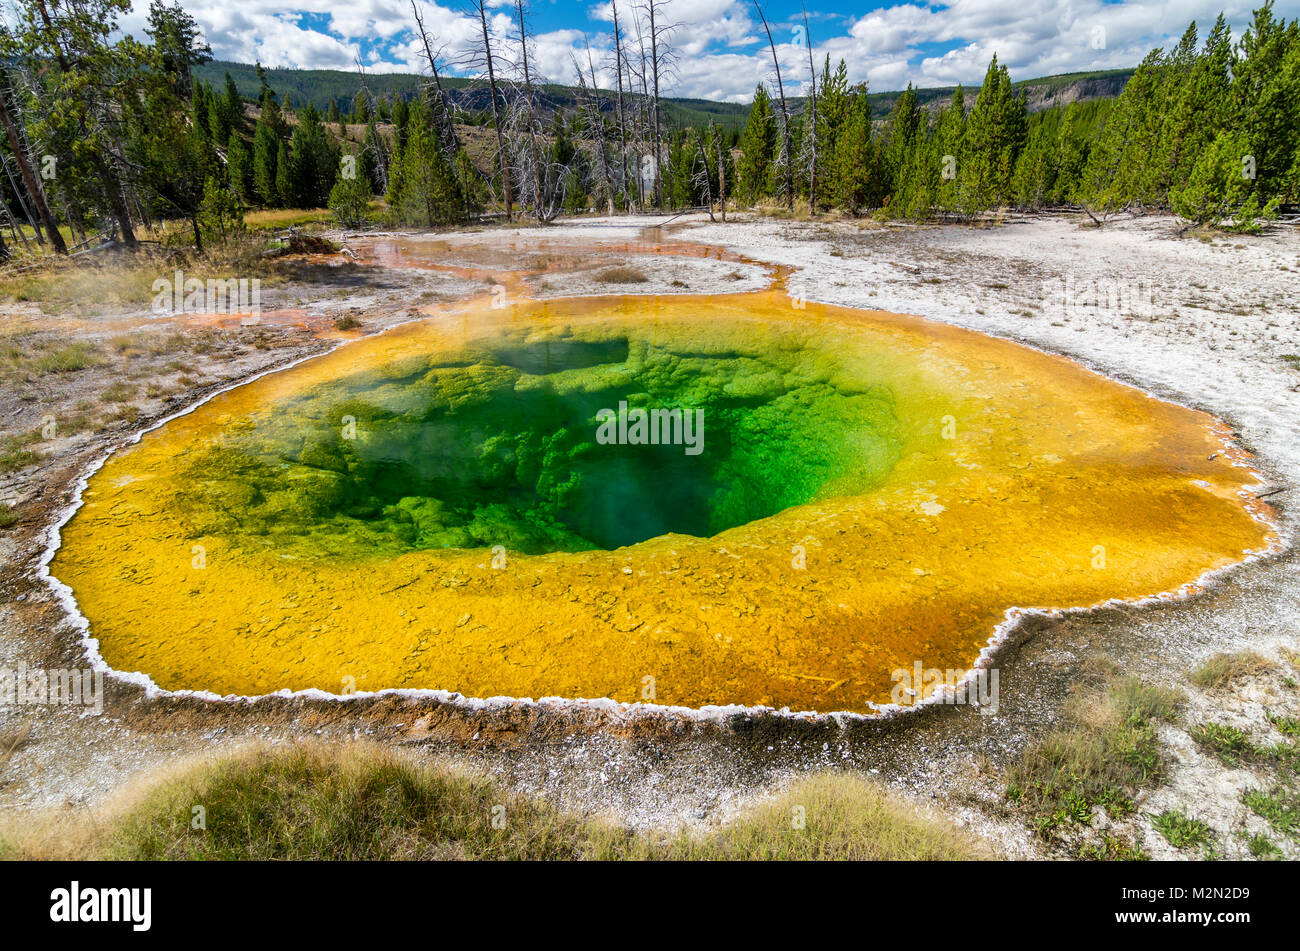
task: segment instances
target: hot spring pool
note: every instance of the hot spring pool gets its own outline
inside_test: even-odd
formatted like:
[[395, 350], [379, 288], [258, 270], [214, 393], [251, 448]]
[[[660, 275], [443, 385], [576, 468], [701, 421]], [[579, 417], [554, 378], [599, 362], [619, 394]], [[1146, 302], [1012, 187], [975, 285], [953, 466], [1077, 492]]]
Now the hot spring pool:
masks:
[[473, 308], [378, 335], [219, 395], [111, 457], [89, 482], [50, 569], [71, 588], [110, 667], [147, 674], [159, 687], [248, 695], [287, 690], [443, 689], [473, 696], [608, 698], [695, 707], [719, 703], [862, 712], [889, 700], [896, 668], [968, 669], [1011, 607], [1081, 606], [1172, 590], [1267, 544], [1270, 530], [1241, 501], [1255, 478], [1217, 420], [1110, 381], [1062, 358], [917, 318], [822, 307], [768, 292], [724, 297], [595, 299]]

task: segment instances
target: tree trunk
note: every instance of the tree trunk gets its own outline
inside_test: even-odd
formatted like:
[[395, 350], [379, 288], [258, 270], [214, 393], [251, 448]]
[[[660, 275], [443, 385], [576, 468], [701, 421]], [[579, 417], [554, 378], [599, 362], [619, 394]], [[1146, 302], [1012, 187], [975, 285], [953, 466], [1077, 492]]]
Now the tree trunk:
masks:
[[790, 139], [789, 117], [775, 44], [768, 24], [757, 0], [753, 0], [754, 7], [759, 16], [768, 38], [776, 75], [782, 119], [783, 147], [785, 158], [785, 187], [788, 209], [793, 212], [794, 202], [793, 175], [793, 158]]
[[628, 183], [628, 144], [623, 85], [623, 61], [620, 31], [618, 18], [617, 3], [612, 0], [611, 5], [613, 21], [618, 97], [619, 124], [621, 151], [621, 186], [624, 193], [626, 209], [630, 215], [632, 208], [632, 201]]
[[7, 101], [8, 84], [6, 76], [4, 84], [0, 89], [0, 121], [4, 124], [7, 137], [23, 178], [24, 184], [49, 235], [52, 246], [58, 254], [67, 254], [67, 248], [50, 211], [24, 151]]
[[810, 178], [810, 213], [816, 215], [817, 196], [818, 145], [817, 78], [813, 56], [810, 30], [805, 6], [803, 10], [804, 38], [808, 53], [811, 89], [810, 98], [811, 114], [810, 139], [811, 145]]
[[115, 170], [111, 169], [101, 158], [95, 161], [99, 168], [100, 176], [105, 188], [105, 195], [109, 203], [113, 216], [117, 222], [123, 243], [132, 249], [138, 244], [132, 225], [130, 215], [125, 202], [122, 184]]
[[481, 25], [486, 63], [492, 100], [495, 135], [503, 181], [504, 202], [507, 221], [513, 221], [513, 200], [508, 163], [503, 140], [501, 114], [488, 29], [486, 21], [485, 0], [476, 0], [476, 5]]
[[649, 15], [651, 50], [651, 63], [653, 78], [653, 92], [651, 121], [654, 153], [654, 188], [656, 209], [662, 210], [663, 206], [660, 115], [660, 83], [658, 38], [656, 26], [656, 0], [647, 0], [647, 7]]
[[726, 205], [727, 195], [725, 171], [724, 154], [721, 132], [719, 131], [715, 138], [717, 153], [719, 184], [719, 197], [722, 223], [726, 223]]
[[528, 60], [527, 37], [523, 6], [523, 0], [516, 0], [516, 9], [519, 25], [527, 114], [530, 152], [532, 164], [532, 174], [534, 186], [535, 214], [538, 224], [544, 223], [543, 195], [540, 160], [536, 136], [536, 120], [533, 102], [533, 91]]
[[411, 0], [412, 8], [434, 82], [437, 111], [435, 118], [441, 149], [448, 162], [453, 162], [460, 146], [455, 132], [454, 125], [447, 99], [441, 83], [440, 74], [436, 64], [436, 57], [432, 51], [422, 18], [415, 0]]

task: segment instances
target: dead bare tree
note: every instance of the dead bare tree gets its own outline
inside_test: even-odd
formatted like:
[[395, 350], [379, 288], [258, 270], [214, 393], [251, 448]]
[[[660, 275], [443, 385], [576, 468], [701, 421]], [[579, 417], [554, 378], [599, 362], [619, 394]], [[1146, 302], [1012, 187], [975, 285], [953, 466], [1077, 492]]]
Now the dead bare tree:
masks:
[[529, 63], [528, 52], [529, 33], [526, 25], [524, 0], [515, 0], [516, 21], [521, 60], [520, 67], [523, 86], [522, 111], [528, 148], [528, 157], [533, 185], [534, 212], [539, 224], [547, 220], [544, 216], [545, 198], [543, 188], [545, 176], [538, 143], [537, 112], [534, 94], [533, 78]]
[[702, 136], [697, 128], [693, 128], [689, 132], [696, 148], [696, 154], [693, 160], [691, 181], [693, 186], [704, 191], [711, 221], [716, 221], [713, 209], [713, 198], [712, 175]]
[[726, 205], [727, 199], [726, 166], [724, 158], [724, 149], [721, 131], [716, 129], [712, 119], [710, 119], [710, 130], [712, 131], [717, 153], [717, 163], [719, 183], [719, 198], [721, 219], [725, 224], [727, 210]]
[[817, 206], [818, 144], [817, 77], [812, 49], [812, 40], [805, 5], [802, 11], [804, 31], [804, 41], [808, 54], [811, 121], [807, 125], [807, 129], [804, 140], [808, 148], [809, 174], [809, 193], [810, 211], [815, 215]]
[[427, 88], [432, 109], [432, 116], [441, 151], [448, 162], [453, 162], [461, 147], [454, 126], [451, 106], [443, 88], [438, 64], [442, 50], [434, 50], [416, 0], [411, 0], [411, 6], [433, 82]]
[[373, 151], [375, 172], [378, 177], [377, 184], [383, 193], [387, 193], [389, 187], [388, 164], [388, 156], [383, 139], [379, 134], [376, 120], [378, 105], [373, 93], [369, 90], [363, 64], [358, 56], [355, 61], [360, 79], [360, 93], [364, 95], [367, 106], [367, 129], [363, 149]]
[[606, 127], [598, 91], [596, 72], [589, 40], [584, 35], [584, 41], [587, 57], [587, 67], [591, 82], [589, 89], [581, 66], [575, 54], [573, 61], [579, 84], [579, 98], [596, 175], [598, 186], [597, 199], [603, 194], [609, 216], [614, 214], [616, 194], [612, 164], [609, 159]]
[[[637, 164], [636, 174], [639, 210], [644, 214], [647, 206], [646, 197], [646, 160], [650, 157], [644, 147], [647, 142], [647, 130], [649, 126], [649, 75], [648, 58], [642, 21], [639, 16], [633, 20], [636, 33], [639, 67], [629, 63], [630, 69], [635, 79], [639, 80], [641, 93], [637, 103], [636, 139], [639, 144], [636, 150]], [[651, 169], [652, 176], [656, 170]]]
[[617, 84], [618, 98], [618, 120], [620, 140], [621, 174], [621, 189], [624, 193], [626, 210], [630, 213], [632, 206], [631, 192], [628, 183], [628, 144], [623, 77], [624, 63], [617, 0], [611, 0], [611, 9], [613, 21], [612, 39], [613, 39], [614, 66]]
[[793, 158], [791, 144], [790, 120], [775, 42], [770, 28], [758, 0], [752, 0], [754, 8], [758, 14], [767, 36], [774, 66], [777, 90], [779, 95], [782, 148], [779, 163], [784, 165], [785, 173], [784, 191], [789, 211], [794, 209]]
[[504, 143], [502, 105], [498, 90], [492, 46], [486, 13], [487, 0], [472, 0], [472, 10], [476, 12], [481, 26], [482, 42], [482, 61], [488, 77], [492, 106], [497, 153], [502, 180], [505, 211], [508, 222], [513, 220], [513, 198], [510, 175], [509, 160]]
[[677, 24], [665, 21], [663, 15], [666, 0], [643, 0], [640, 9], [648, 24], [647, 37], [650, 47], [650, 71], [652, 80], [650, 121], [654, 160], [654, 191], [656, 208], [663, 209], [662, 143], [661, 126], [661, 82], [666, 80], [674, 72], [675, 55], [670, 42], [671, 35], [677, 28]]

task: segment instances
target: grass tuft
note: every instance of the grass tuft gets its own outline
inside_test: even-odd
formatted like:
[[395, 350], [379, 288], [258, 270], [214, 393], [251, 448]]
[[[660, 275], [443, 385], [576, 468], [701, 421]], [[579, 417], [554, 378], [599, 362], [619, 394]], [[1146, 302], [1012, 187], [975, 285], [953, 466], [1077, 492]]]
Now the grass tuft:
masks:
[[106, 819], [81, 828], [82, 845], [69, 845], [74, 836], [47, 828], [6, 838], [11, 856], [46, 857], [73, 854], [129, 860], [610, 859], [953, 859], [989, 857], [982, 844], [966, 831], [920, 810], [862, 776], [839, 773], [812, 776], [730, 822], [699, 831], [637, 833], [607, 821], [574, 815], [542, 800], [510, 794], [491, 778], [418, 762], [402, 754], [364, 743], [342, 747], [312, 743], [273, 748], [261, 747], [173, 771], [168, 778], [129, 797]]
[[1240, 678], [1258, 674], [1273, 666], [1271, 662], [1252, 651], [1246, 650], [1236, 652], [1215, 654], [1204, 662], [1191, 673], [1190, 679], [1193, 684], [1204, 689], [1221, 688]]
[[1258, 834], [1248, 837], [1247, 846], [1250, 853], [1254, 858], [1264, 860], [1281, 858], [1284, 854], [1281, 848], [1266, 836], [1262, 834]]
[[33, 363], [34, 369], [41, 373], [63, 373], [80, 371], [102, 363], [102, 359], [93, 345], [87, 342], [76, 342], [40, 355]]
[[1152, 817], [1152, 824], [1172, 847], [1184, 849], [1212, 844], [1214, 836], [1213, 831], [1205, 821], [1191, 817], [1178, 810], [1167, 810], [1159, 815]]
[[1275, 831], [1296, 841], [1300, 841], [1300, 791], [1283, 787], [1275, 787], [1271, 790], [1255, 789], [1246, 791], [1243, 795], [1243, 801], [1254, 813], [1267, 821]]
[[[1071, 826], [1091, 826], [1094, 809], [1099, 806], [1116, 819], [1133, 813], [1133, 797], [1140, 788], [1162, 782], [1168, 769], [1155, 732], [1156, 722], [1175, 720], [1183, 704], [1182, 694], [1168, 688], [1147, 685], [1131, 677], [1112, 682], [1105, 690], [1076, 696], [1067, 710], [1067, 727], [1052, 733], [1030, 749], [1007, 772], [1007, 799], [1027, 813], [1031, 826], [1045, 839], [1052, 840]], [[1104, 846], [1104, 854], [1095, 854], [1097, 846], [1086, 847], [1079, 857], [1108, 858], [1138, 858], [1140, 850], [1128, 849], [1122, 842]]]
[[605, 269], [597, 273], [594, 278], [598, 283], [613, 284], [639, 284], [648, 282], [649, 278], [640, 270], [625, 266], [618, 266]]

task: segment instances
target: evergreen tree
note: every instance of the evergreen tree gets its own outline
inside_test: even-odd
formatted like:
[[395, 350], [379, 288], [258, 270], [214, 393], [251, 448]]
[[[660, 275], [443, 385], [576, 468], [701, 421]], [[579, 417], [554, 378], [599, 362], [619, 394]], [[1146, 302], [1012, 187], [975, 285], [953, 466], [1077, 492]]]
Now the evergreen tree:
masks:
[[1034, 208], [1043, 206], [1049, 199], [1055, 188], [1059, 162], [1058, 145], [1060, 139], [1061, 113], [1058, 108], [1037, 114], [1031, 121], [1026, 143], [1017, 161], [1012, 183], [1012, 192], [1017, 205]]
[[955, 91], [952, 100], [941, 116], [937, 124], [931, 156], [932, 167], [931, 174], [937, 176], [935, 204], [947, 210], [959, 212], [963, 210], [960, 202], [959, 171], [965, 155], [965, 141], [966, 121], [965, 96], [963, 88], [959, 85]]
[[742, 157], [737, 169], [737, 192], [743, 201], [755, 203], [773, 194], [773, 172], [776, 155], [776, 129], [770, 98], [764, 86], [760, 84], [756, 89], [755, 96], [740, 143]]
[[231, 187], [237, 196], [246, 204], [254, 204], [257, 200], [257, 196], [253, 166], [253, 155], [236, 131], [231, 131], [226, 148], [228, 176]]
[[887, 183], [887, 167], [872, 137], [871, 107], [866, 95], [866, 85], [861, 85], [849, 96], [846, 111], [830, 156], [828, 183], [830, 196], [837, 206], [851, 213], [867, 208], [878, 207], [883, 200]]
[[1300, 201], [1300, 28], [1294, 20], [1289, 23], [1273, 18], [1273, 0], [1268, 1], [1255, 12], [1253, 21], [1243, 34], [1234, 53], [1231, 68], [1234, 124], [1244, 132], [1246, 153], [1254, 159], [1256, 187], [1262, 195], [1279, 198], [1287, 204]]
[[366, 210], [372, 195], [368, 182], [361, 175], [350, 178], [340, 176], [333, 186], [328, 197], [328, 207], [342, 227], [352, 229], [360, 228], [364, 223]]
[[965, 152], [960, 172], [961, 182], [961, 202], [969, 213], [1009, 203], [1013, 197], [1012, 180], [1016, 160], [1023, 145], [1026, 125], [1025, 103], [1014, 93], [1006, 67], [999, 66], [995, 54], [988, 68], [984, 81], [966, 125]]
[[1158, 196], [1185, 185], [1194, 163], [1228, 121], [1231, 51], [1229, 28], [1221, 14], [1206, 41], [1204, 52], [1198, 55], [1195, 50], [1196, 24], [1191, 25], [1171, 60], [1165, 65], [1164, 106], [1160, 121], [1159, 150], [1149, 158], [1160, 169], [1154, 185]]
[[227, 118], [231, 129], [242, 134], [246, 128], [244, 116], [244, 106], [242, 98], [239, 94], [236, 83], [227, 71], [225, 79], [224, 105]]
[[278, 184], [277, 164], [282, 143], [268, 121], [264, 112], [255, 125], [252, 160], [254, 193], [257, 202], [268, 207], [274, 207], [280, 205], [280, 192]]
[[397, 198], [396, 211], [402, 223], [426, 227], [448, 224], [459, 220], [463, 212], [464, 200], [453, 170], [442, 154], [437, 135], [432, 129], [424, 128], [412, 132], [402, 156], [401, 167], [401, 191]]
[[328, 140], [316, 109], [309, 104], [298, 115], [299, 121], [293, 132], [289, 155], [289, 202], [296, 207], [309, 208], [322, 207], [326, 204], [339, 167], [340, 153]]
[[276, 144], [276, 154], [274, 188], [274, 207], [293, 207], [296, 191], [290, 172], [290, 162], [288, 146], [282, 139]]
[[[847, 77], [847, 67], [845, 61], [841, 59], [833, 76], [830, 72], [830, 58], [827, 54], [819, 85], [818, 105], [819, 147], [824, 156], [833, 154], [840, 133], [848, 114], [850, 102], [850, 92]], [[865, 91], [865, 85], [859, 88]]]
[[915, 91], [910, 83], [896, 101], [889, 117], [889, 134], [883, 158], [888, 180], [889, 193], [886, 200], [891, 214], [896, 216], [918, 217], [928, 213], [930, 197], [928, 191], [930, 164], [924, 147], [925, 143], [926, 122]]
[[1226, 131], [1219, 134], [1214, 141], [1200, 156], [1190, 173], [1188, 183], [1171, 191], [1170, 202], [1175, 213], [1197, 224], [1227, 224], [1232, 230], [1245, 231], [1257, 230], [1259, 220], [1275, 218], [1279, 199], [1274, 197], [1262, 205], [1253, 184], [1242, 165], [1248, 142], [1247, 133], [1240, 131]]
[[1164, 57], [1163, 50], [1157, 49], [1148, 54], [1130, 79], [1117, 101], [1098, 141], [1092, 150], [1085, 170], [1082, 197], [1106, 211], [1121, 208], [1134, 201], [1157, 205], [1160, 200], [1156, 186], [1156, 166], [1149, 160], [1158, 150]]

